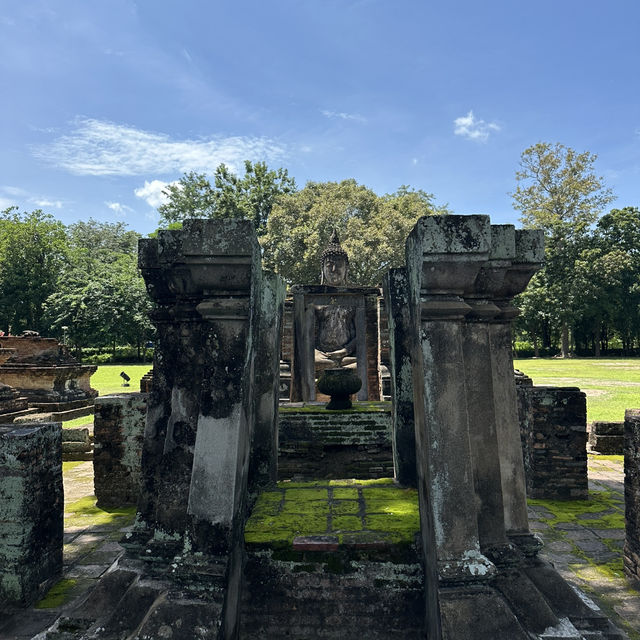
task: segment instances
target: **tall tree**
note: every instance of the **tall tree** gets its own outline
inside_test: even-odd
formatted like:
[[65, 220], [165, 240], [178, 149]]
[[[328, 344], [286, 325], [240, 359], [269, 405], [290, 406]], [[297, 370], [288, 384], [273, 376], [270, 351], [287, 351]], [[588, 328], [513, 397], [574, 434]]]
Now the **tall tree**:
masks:
[[162, 221], [166, 224], [178, 222], [188, 218], [199, 217], [207, 218], [222, 217], [238, 217], [252, 220], [259, 236], [265, 232], [268, 219], [276, 199], [282, 195], [293, 193], [296, 189], [295, 180], [289, 176], [286, 169], [280, 168], [273, 170], [268, 168], [266, 163], [245, 161], [245, 176], [239, 177], [222, 164], [215, 169], [213, 186], [204, 173], [188, 172], [175, 184], [168, 185], [164, 192], [168, 200], [158, 208]]
[[422, 191], [414, 191], [403, 185], [396, 193], [379, 197], [370, 189], [351, 179], [340, 182], [310, 182], [300, 191], [280, 198], [272, 211], [267, 224], [267, 230], [261, 241], [264, 251], [265, 265], [279, 273], [287, 282], [310, 284], [320, 282], [320, 256], [327, 244], [333, 229], [337, 229], [343, 245], [350, 258], [349, 279], [355, 285], [377, 285], [386, 269], [404, 264], [404, 248], [406, 237], [417, 220], [421, 216], [447, 212], [446, 207], [436, 207], [432, 195]]
[[43, 322], [43, 304], [47, 297], [55, 291], [59, 274], [67, 260], [68, 248], [64, 224], [38, 209], [30, 213], [20, 213], [17, 207], [11, 207], [0, 213], [0, 324], [3, 330], [10, 330], [15, 334], [27, 329], [42, 331], [46, 328]]
[[522, 212], [521, 220], [526, 227], [543, 229], [546, 236], [546, 278], [550, 293], [555, 299], [556, 320], [561, 326], [562, 343], [561, 348], [563, 357], [569, 355], [569, 328], [575, 319], [577, 306], [574, 274], [576, 261], [587, 246], [590, 228], [595, 223], [602, 211], [614, 198], [611, 190], [605, 187], [603, 178], [596, 175], [594, 165], [597, 156], [588, 152], [579, 153], [559, 143], [553, 144], [540, 142], [525, 150], [521, 155], [520, 168], [516, 173], [517, 186], [512, 195], [514, 208]]

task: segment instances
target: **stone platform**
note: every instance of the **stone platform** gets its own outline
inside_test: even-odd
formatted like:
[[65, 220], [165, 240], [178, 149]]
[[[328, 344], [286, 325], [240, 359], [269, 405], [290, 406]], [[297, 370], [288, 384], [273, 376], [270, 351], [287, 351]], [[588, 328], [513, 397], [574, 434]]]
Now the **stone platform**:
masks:
[[387, 402], [355, 402], [351, 411], [326, 411], [324, 403], [293, 403], [280, 406], [278, 422], [279, 440], [278, 479], [358, 478], [364, 479], [393, 477], [393, 458], [391, 438], [391, 404]]

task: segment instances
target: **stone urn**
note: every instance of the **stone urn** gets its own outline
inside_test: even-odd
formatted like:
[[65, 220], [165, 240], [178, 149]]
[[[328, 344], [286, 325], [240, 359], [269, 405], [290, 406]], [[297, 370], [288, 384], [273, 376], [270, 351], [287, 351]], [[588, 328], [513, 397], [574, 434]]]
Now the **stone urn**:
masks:
[[324, 370], [318, 381], [318, 390], [332, 398], [325, 408], [329, 410], [346, 410], [352, 408], [351, 395], [358, 392], [363, 384], [355, 369], [341, 368], [330, 368]]

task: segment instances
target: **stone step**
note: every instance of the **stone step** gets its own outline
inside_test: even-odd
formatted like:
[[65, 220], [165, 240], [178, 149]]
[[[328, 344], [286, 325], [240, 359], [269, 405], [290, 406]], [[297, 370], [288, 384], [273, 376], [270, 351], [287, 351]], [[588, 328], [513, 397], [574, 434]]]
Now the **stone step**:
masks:
[[[28, 416], [38, 413], [38, 409], [34, 408], [29, 408], [18, 411], [0, 414], [0, 424], [9, 424], [29, 421]], [[26, 416], [27, 420], [18, 420], [18, 419]]]

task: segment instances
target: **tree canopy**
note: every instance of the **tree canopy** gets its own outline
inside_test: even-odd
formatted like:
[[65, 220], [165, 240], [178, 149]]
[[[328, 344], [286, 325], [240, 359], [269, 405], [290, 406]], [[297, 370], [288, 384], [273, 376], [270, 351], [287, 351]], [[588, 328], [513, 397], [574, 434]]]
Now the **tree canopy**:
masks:
[[213, 186], [204, 173], [191, 172], [185, 173], [177, 183], [168, 185], [164, 191], [168, 201], [157, 208], [164, 224], [174, 223], [190, 218], [238, 217], [252, 220], [259, 236], [264, 233], [269, 216], [275, 201], [281, 195], [292, 193], [296, 190], [295, 180], [289, 176], [286, 169], [280, 168], [273, 170], [268, 168], [266, 163], [245, 161], [244, 165], [245, 171], [243, 178], [232, 173], [223, 163], [215, 169]]
[[280, 197], [274, 206], [268, 221], [266, 232], [261, 240], [264, 251], [264, 266], [278, 272], [288, 283], [311, 284], [320, 282], [321, 253], [325, 249], [334, 228], [338, 231], [342, 244], [350, 259], [349, 278], [351, 283], [359, 285], [375, 285], [380, 283], [382, 275], [391, 267], [404, 265], [405, 239], [419, 217], [447, 212], [446, 207], [436, 207], [433, 194], [403, 186], [396, 193], [378, 196], [370, 189], [352, 179], [339, 182], [309, 182], [301, 191]]
[[569, 327], [575, 323], [580, 306], [575, 271], [581, 252], [587, 248], [591, 229], [605, 208], [614, 198], [611, 190], [605, 187], [603, 178], [596, 176], [594, 165], [597, 156], [588, 152], [579, 153], [559, 143], [553, 144], [540, 142], [525, 150], [521, 155], [520, 168], [516, 173], [516, 188], [512, 195], [514, 208], [522, 213], [521, 220], [526, 227], [543, 229], [546, 237], [545, 272], [536, 276], [531, 286], [535, 288], [544, 280], [549, 313], [561, 325], [562, 341], [562, 354], [566, 356], [569, 351]]

